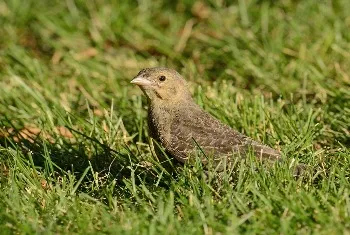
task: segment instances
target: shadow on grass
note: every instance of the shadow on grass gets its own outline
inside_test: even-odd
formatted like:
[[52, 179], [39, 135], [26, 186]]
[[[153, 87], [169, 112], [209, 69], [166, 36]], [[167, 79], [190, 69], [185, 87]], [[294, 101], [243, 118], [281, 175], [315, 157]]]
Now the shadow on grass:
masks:
[[[22, 158], [28, 164], [32, 161], [37, 171], [43, 174], [48, 171], [49, 165], [53, 165], [53, 174], [57, 177], [67, 174], [74, 174], [76, 179], [82, 179], [81, 185], [78, 190], [82, 192], [92, 191], [87, 187], [83, 187], [96, 179], [96, 173], [99, 180], [109, 182], [113, 181], [120, 186], [125, 185], [125, 180], [132, 181], [137, 185], [146, 183], [151, 185], [158, 181], [157, 186], [167, 189], [170, 181], [174, 174], [170, 174], [162, 167], [153, 163], [149, 166], [142, 165], [140, 159], [139, 154], [134, 153], [136, 148], [132, 142], [130, 145], [125, 144], [123, 151], [116, 151], [105, 144], [76, 130], [66, 127], [72, 132], [81, 137], [80, 141], [72, 143], [70, 139], [60, 138], [54, 142], [46, 140], [39, 135], [31, 136], [24, 136], [20, 129], [12, 128], [10, 132], [6, 132], [5, 135], [0, 136], [0, 146], [17, 151], [16, 157]], [[6, 158], [1, 160], [5, 162], [11, 162], [11, 159]], [[91, 170], [86, 173], [89, 166]], [[128, 147], [132, 146], [133, 150]], [[0, 155], [0, 159], [4, 157]]]

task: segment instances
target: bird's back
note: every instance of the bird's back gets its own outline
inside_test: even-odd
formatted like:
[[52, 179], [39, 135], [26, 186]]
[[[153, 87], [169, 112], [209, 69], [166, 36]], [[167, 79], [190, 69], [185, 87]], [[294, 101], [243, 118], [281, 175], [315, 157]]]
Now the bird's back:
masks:
[[[280, 156], [279, 152], [269, 147], [256, 142], [222, 123], [206, 112], [193, 102], [189, 102], [177, 107], [176, 109], [162, 110], [160, 114], [154, 114], [150, 113], [149, 118], [149, 124], [151, 135], [165, 147], [166, 151], [180, 162], [186, 162], [200, 147], [207, 156], [211, 156], [217, 160], [225, 156], [233, 156], [234, 153], [244, 156], [250, 150], [254, 151], [257, 157], [273, 159], [278, 159]], [[161, 130], [158, 129], [161, 125]]]

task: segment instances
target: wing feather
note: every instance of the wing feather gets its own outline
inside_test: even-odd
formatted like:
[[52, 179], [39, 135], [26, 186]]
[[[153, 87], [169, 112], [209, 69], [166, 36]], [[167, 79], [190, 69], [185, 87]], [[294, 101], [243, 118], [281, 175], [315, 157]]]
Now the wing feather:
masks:
[[222, 123], [209, 114], [204, 111], [198, 106], [189, 106], [182, 110], [178, 110], [170, 128], [170, 135], [171, 137], [168, 151], [180, 161], [185, 162], [188, 158], [196, 149], [196, 145], [195, 140], [205, 153], [219, 158], [225, 156], [231, 155], [236, 152], [244, 155], [252, 147], [257, 157], [268, 158], [279, 158], [279, 152], [269, 147], [256, 142]]

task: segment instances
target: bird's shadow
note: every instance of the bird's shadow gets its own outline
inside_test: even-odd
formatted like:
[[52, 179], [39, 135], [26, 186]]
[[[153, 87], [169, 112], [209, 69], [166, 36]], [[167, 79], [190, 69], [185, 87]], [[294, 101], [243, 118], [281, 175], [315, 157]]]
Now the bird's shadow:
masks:
[[[32, 161], [36, 170], [40, 172], [45, 172], [48, 165], [54, 166], [54, 174], [58, 177], [67, 174], [74, 174], [76, 179], [84, 179], [82, 184], [92, 182], [94, 178], [93, 172], [98, 173], [99, 178], [116, 181], [116, 184], [123, 185], [125, 180], [129, 180], [133, 177], [134, 184], [153, 184], [157, 181], [159, 187], [168, 188], [168, 181], [174, 176], [167, 172], [164, 175], [164, 168], [159, 167], [152, 165], [152, 167], [144, 167], [140, 162], [140, 158], [135, 144], [125, 144], [121, 152], [111, 148], [107, 145], [98, 141], [98, 140], [85, 134], [67, 127], [76, 134], [81, 136], [84, 141], [79, 141], [73, 142], [69, 139], [61, 138], [55, 142], [49, 141], [43, 138], [39, 135], [24, 135], [21, 129], [12, 128], [10, 132], [0, 134], [0, 146], [4, 148], [13, 149], [19, 153], [23, 160], [28, 162]], [[0, 160], [5, 162], [12, 159], [1, 159], [7, 156], [3, 155]], [[94, 169], [88, 174], [85, 173], [87, 168]], [[84, 187], [79, 187], [80, 192], [84, 192]], [[131, 150], [130, 145], [135, 145]], [[158, 180], [161, 175], [162, 180]], [[86, 149], [93, 149], [88, 151]]]

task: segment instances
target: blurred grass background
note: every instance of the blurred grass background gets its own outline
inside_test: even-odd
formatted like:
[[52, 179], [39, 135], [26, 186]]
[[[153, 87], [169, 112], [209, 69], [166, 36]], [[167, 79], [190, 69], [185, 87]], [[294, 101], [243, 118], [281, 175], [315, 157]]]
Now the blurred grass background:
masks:
[[[282, 234], [346, 234], [350, 232], [349, 170], [350, 144], [350, 0], [305, 0], [171, 1], [112, 1], [96, 0], [34, 1], [6, 0], [0, 2], [0, 223], [2, 233], [104, 233], [233, 234], [237, 233]], [[195, 100], [206, 110], [222, 121], [253, 138], [281, 150], [289, 162], [268, 171], [254, 161], [237, 161], [236, 171], [227, 173], [233, 180], [212, 178], [208, 180], [200, 166], [187, 166], [175, 174], [168, 174], [154, 159], [149, 148], [146, 117], [146, 100], [139, 89], [128, 83], [141, 68], [165, 65], [178, 70], [190, 83]], [[310, 175], [297, 179], [290, 176], [289, 167], [293, 161], [302, 162], [311, 166]]]

